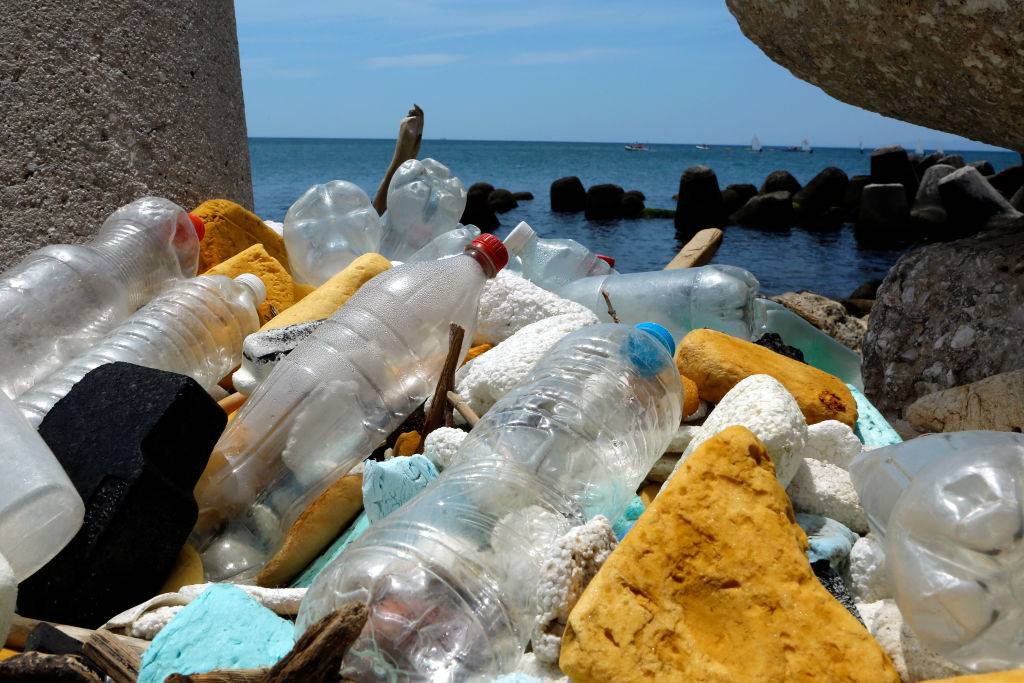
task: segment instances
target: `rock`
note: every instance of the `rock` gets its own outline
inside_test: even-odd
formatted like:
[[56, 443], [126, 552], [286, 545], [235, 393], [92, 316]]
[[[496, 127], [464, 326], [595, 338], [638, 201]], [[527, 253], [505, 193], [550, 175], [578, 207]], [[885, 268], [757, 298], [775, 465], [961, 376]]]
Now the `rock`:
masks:
[[795, 177], [786, 170], [775, 170], [768, 175], [760, 188], [759, 193], [763, 194], [781, 191], [785, 191], [794, 195], [800, 191], [802, 187]]
[[153, 595], [170, 571], [197, 518], [197, 506], [192, 492], [226, 423], [226, 414], [196, 381], [181, 375], [116, 361], [92, 370], [47, 414], [38, 429], [86, 503], [85, 521], [79, 533], [54, 559], [19, 585], [19, 613], [39, 619], [93, 628], [119, 612]]
[[744, 206], [748, 200], [758, 194], [757, 188], [751, 184], [730, 184], [722, 192], [722, 199], [723, 213], [729, 217]]
[[551, 210], [557, 212], [580, 212], [585, 210], [586, 202], [586, 191], [580, 179], [574, 176], [559, 179], [552, 182], [550, 189], [550, 196]]
[[886, 655], [857, 621], [817, 581], [806, 558], [806, 537], [793, 521], [793, 513], [762, 444], [748, 430], [732, 426], [704, 444], [687, 461], [604, 564], [570, 613], [559, 662], [561, 670], [575, 682], [647, 680], [681, 681], [790, 680], [899, 681]]
[[855, 227], [857, 240], [869, 244], [890, 243], [906, 236], [909, 217], [909, 210], [906, 194], [903, 186], [899, 184], [869, 184], [863, 190], [860, 207]]
[[645, 198], [642, 192], [634, 191], [625, 192], [622, 196], [620, 202], [619, 215], [625, 218], [638, 218], [643, 214], [645, 207]]
[[827, 167], [820, 172], [801, 190], [793, 196], [793, 209], [799, 221], [806, 224], [815, 222], [823, 216], [829, 208], [843, 205], [846, 191], [850, 181], [846, 173], [837, 167]]
[[600, 184], [590, 187], [587, 191], [586, 196], [585, 217], [589, 220], [606, 220], [620, 217], [621, 203], [624, 193], [620, 186], [612, 184]]
[[256, 274], [263, 283], [266, 290], [266, 298], [257, 308], [261, 325], [265, 324], [279, 313], [291, 307], [295, 301], [295, 284], [291, 276], [284, 266], [274, 258], [264, 249], [262, 244], [255, 244], [207, 270], [204, 275], [222, 275], [232, 279], [244, 273]]
[[779, 334], [772, 332], [766, 332], [758, 339], [753, 343], [764, 347], [784, 356], [791, 358], [800, 362], [805, 362], [803, 353], [800, 349], [785, 344], [783, 340]]
[[272, 666], [289, 652], [294, 642], [294, 628], [291, 622], [278, 616], [258, 603], [238, 587], [228, 584], [215, 584], [206, 589], [200, 597], [183, 608], [158, 634], [143, 655], [138, 683], [161, 683], [173, 673], [190, 674], [225, 669], [252, 669]]
[[918, 188], [918, 178], [913, 164], [904, 148], [898, 145], [894, 145], [877, 149], [872, 152], [870, 159], [870, 176], [873, 184], [899, 184], [903, 186], [908, 204], [912, 202]]
[[[941, 679], [941, 683], [1024, 683], [1024, 669], [1016, 669], [1005, 671], [998, 671], [982, 674], [971, 674], [949, 678], [945, 678]], [[939, 679], [933, 679], [923, 683], [940, 683]]]
[[885, 561], [884, 546], [875, 534], [871, 533], [856, 539], [850, 552], [846, 575], [847, 585], [858, 602], [868, 603], [892, 597]]
[[677, 347], [675, 359], [678, 369], [697, 384], [702, 399], [713, 402], [719, 402], [731, 388], [750, 375], [767, 374], [779, 381], [796, 400], [808, 424], [834, 419], [852, 427], [857, 421], [857, 408], [850, 390], [837, 378], [813, 367], [786, 357], [754, 344], [711, 329], [701, 329], [688, 333]]
[[851, 177], [844, 193], [843, 202], [844, 207], [855, 215], [859, 208], [864, 188], [872, 182], [870, 176], [864, 175], [856, 175]]
[[906, 419], [918, 430], [931, 432], [943, 432], [981, 430], [1009, 431], [1018, 432], [1024, 431], [1024, 369], [996, 375], [965, 385], [925, 395], [913, 402], [906, 410]]
[[803, 458], [786, 490], [795, 509], [799, 512], [821, 515], [837, 521], [859, 534], [865, 534], [869, 530], [867, 518], [848, 472], [837, 465], [812, 458]]
[[533, 201], [534, 197], [533, 193], [526, 191], [522, 191], [518, 192], [512, 192], [512, 198], [517, 201]]
[[371, 524], [382, 519], [401, 506], [423, 489], [438, 476], [438, 471], [430, 460], [418, 454], [410, 456], [400, 456], [381, 461], [366, 460], [362, 483], [362, 497], [367, 516]]
[[790, 227], [794, 221], [791, 193], [784, 191], [778, 191], [770, 193], [757, 195], [746, 202], [747, 203], [729, 218], [730, 223], [746, 226], [773, 229]]
[[699, 230], [708, 227], [720, 227], [724, 225], [726, 217], [723, 210], [722, 199], [717, 177], [709, 167], [702, 165], [696, 165], [685, 170], [681, 175], [675, 217], [675, 227], [678, 238], [687, 240]]
[[482, 231], [492, 231], [500, 227], [500, 222], [489, 201], [489, 197], [496, 188], [486, 183], [474, 183], [467, 191], [467, 196], [465, 208], [458, 222], [463, 225], [474, 225]]
[[926, 171], [922, 179], [910, 213], [911, 222], [915, 230], [926, 236], [936, 236], [944, 232], [948, 217], [940, 196], [938, 187], [939, 181], [956, 170], [951, 166], [940, 164], [935, 164]]
[[44, 11], [24, 5], [10, 6], [0, 27], [0, 44], [6, 46], [0, 61], [5, 103], [0, 135], [4, 142], [4, 160], [0, 165], [0, 203], [5, 209], [0, 229], [0, 271], [14, 265], [23, 255], [46, 244], [87, 242], [113, 210], [145, 195], [164, 197], [189, 208], [211, 197], [225, 197], [246, 206], [252, 206], [252, 186], [233, 3], [183, 0], [170, 7], [163, 3], [145, 2], [119, 7], [102, 3], [86, 6], [58, 5]]
[[939, 163], [944, 155], [941, 152], [935, 151], [923, 157], [916, 163], [915, 168], [918, 178], [923, 178], [925, 172], [931, 167]]
[[1022, 186], [1013, 196], [1010, 203], [1013, 208], [1019, 211], [1024, 212], [1024, 186]]
[[1005, 30], [1024, 23], [1024, 9], [1019, 4], [1001, 1], [962, 3], [894, 3], [881, 12], [878, 3], [838, 3], [827, 0], [727, 0], [743, 32], [771, 58], [800, 78], [811, 82], [841, 101], [907, 122], [960, 135], [1008, 149], [1024, 150], [1024, 121], [1017, 113], [1020, 92], [1024, 91], [1024, 63], [1012, 56], [1024, 46], [1024, 37]]
[[969, 165], [975, 168], [984, 176], [990, 176], [995, 174], [995, 170], [991, 163], [986, 160], [981, 160], [977, 161], [971, 162]]
[[505, 213], [517, 207], [518, 203], [509, 190], [500, 188], [491, 191], [488, 196], [488, 204], [495, 213]]
[[863, 624], [854, 600], [850, 594], [841, 575], [828, 561], [812, 562], [812, 569], [823, 587], [859, 622]]
[[859, 536], [844, 525], [831, 519], [817, 515], [798, 513], [794, 516], [796, 521], [807, 536], [808, 546], [806, 553], [809, 561], [812, 565], [817, 562], [824, 561], [833, 567], [838, 567], [844, 564]]
[[973, 166], [966, 166], [947, 175], [938, 182], [938, 190], [947, 213], [950, 229], [956, 234], [964, 235], [983, 229], [992, 229], [1009, 226], [1019, 226], [1024, 220], [1024, 214], [1014, 209], [1004, 197], [997, 192]]
[[966, 164], [964, 159], [960, 154], [943, 155], [937, 163], [951, 166], [956, 169], [963, 168]]
[[886, 652], [903, 681], [920, 681], [933, 678], [944, 679], [963, 673], [967, 673], [967, 670], [924, 646], [904, 621], [901, 614], [894, 601], [887, 599], [872, 603], [858, 603], [858, 609], [868, 630]]
[[874, 305], [874, 299], [842, 299], [840, 302], [848, 313], [853, 316], [864, 319], [866, 324], [866, 319]]
[[442, 470], [452, 464], [458, 452], [459, 445], [467, 437], [467, 432], [458, 429], [447, 427], [440, 427], [426, 436], [424, 440], [424, 450], [423, 455], [434, 464], [437, 469]]
[[988, 181], [1004, 198], [1009, 199], [1024, 185], [1024, 166], [1019, 165], [1009, 167], [995, 174], [989, 174]]
[[866, 321], [849, 315], [844, 307], [840, 303], [815, 293], [803, 291], [803, 292], [787, 292], [770, 298], [796, 313], [816, 327], [851, 349], [859, 350], [861, 341], [867, 327]]
[[18, 593], [18, 582], [10, 566], [4, 557], [0, 554], [0, 641], [6, 642], [15, 611]]
[[789, 484], [800, 464], [801, 454], [804, 448], [808, 429], [799, 406], [783, 385], [769, 375], [752, 375], [739, 382], [725, 395], [693, 436], [673, 471], [674, 475], [700, 445], [731, 425], [739, 425], [751, 431], [762, 443], [771, 457], [777, 477], [783, 488]]
[[291, 268], [283, 237], [269, 227], [256, 215], [236, 203], [222, 199], [211, 199], [203, 202], [190, 213], [203, 219], [205, 227], [204, 235], [200, 243], [200, 254], [198, 272], [202, 273], [253, 246], [259, 244], [265, 252], [290, 272]]
[[878, 290], [882, 283], [882, 279], [873, 279], [864, 282], [854, 289], [849, 296], [850, 299], [868, 299], [875, 300]]

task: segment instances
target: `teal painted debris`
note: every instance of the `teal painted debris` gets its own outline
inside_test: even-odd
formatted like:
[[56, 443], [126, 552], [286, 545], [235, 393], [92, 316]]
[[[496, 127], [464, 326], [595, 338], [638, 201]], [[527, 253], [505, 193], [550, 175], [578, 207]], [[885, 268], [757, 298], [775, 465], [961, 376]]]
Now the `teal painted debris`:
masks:
[[796, 520], [807, 536], [808, 542], [807, 556], [811, 564], [820, 561], [828, 561], [832, 569], [838, 569], [839, 565], [848, 557], [859, 536], [844, 525], [832, 519], [818, 515], [802, 513], [796, 513]]
[[371, 524], [378, 521], [400, 507], [438, 477], [438, 471], [432, 462], [421, 454], [417, 454], [410, 456], [400, 456], [381, 461], [368, 460], [365, 464], [362, 487], [364, 508]]
[[851, 385], [847, 384], [857, 404], [858, 416], [854, 431], [864, 444], [870, 448], [874, 448], [901, 443], [903, 439], [898, 434], [861, 391]]
[[635, 523], [645, 511], [645, 507], [642, 499], [638, 496], [634, 496], [625, 510], [619, 518], [613, 523], [613, 532], [617, 540], [622, 540]]

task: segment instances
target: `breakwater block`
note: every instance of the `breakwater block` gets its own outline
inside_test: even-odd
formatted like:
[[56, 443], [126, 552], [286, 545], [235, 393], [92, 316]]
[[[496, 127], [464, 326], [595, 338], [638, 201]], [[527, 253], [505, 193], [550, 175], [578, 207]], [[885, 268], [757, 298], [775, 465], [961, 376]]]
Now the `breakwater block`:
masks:
[[192, 491], [226, 422], [226, 414], [198, 383], [183, 375], [117, 362], [93, 369], [50, 411], [38, 429], [86, 503], [85, 521], [79, 533], [53, 560], [20, 585], [18, 603], [20, 615], [92, 628], [158, 592], [196, 520], [198, 509]]

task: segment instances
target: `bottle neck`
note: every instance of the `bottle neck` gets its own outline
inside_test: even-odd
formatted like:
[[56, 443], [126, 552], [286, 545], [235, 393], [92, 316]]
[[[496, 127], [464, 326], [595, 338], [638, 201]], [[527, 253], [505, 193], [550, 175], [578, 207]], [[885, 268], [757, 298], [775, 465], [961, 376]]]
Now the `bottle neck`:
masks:
[[472, 258], [479, 264], [485, 275], [489, 279], [494, 278], [498, 271], [498, 269], [487, 254], [472, 244], [465, 248], [464, 253]]

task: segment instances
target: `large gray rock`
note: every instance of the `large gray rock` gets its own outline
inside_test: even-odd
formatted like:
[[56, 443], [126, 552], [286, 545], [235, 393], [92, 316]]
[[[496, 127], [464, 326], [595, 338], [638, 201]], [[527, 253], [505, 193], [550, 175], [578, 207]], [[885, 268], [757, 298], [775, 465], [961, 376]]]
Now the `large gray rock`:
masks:
[[859, 350], [867, 325], [867, 321], [849, 314], [841, 303], [815, 293], [804, 291], [800, 292], [787, 292], [770, 298], [786, 307], [844, 345], [854, 350]]
[[932, 128], [955, 133], [998, 146], [1024, 151], [1024, 116], [1019, 105], [1024, 86], [1024, 61], [1019, 56], [1024, 49], [1024, 5], [1018, 1], [980, 0], [965, 2], [838, 2], [833, 0], [726, 0], [744, 33], [776, 62], [840, 100], [886, 115]]
[[114, 209], [144, 195], [164, 196], [189, 209], [210, 197], [228, 198], [251, 208], [252, 191], [233, 3], [229, 0], [128, 0], [124, 2], [5, 2], [0, 27], [0, 122], [0, 216], [0, 269], [10, 266], [22, 255], [47, 243], [85, 241]]
[[918, 399], [907, 408], [907, 419], [914, 427], [923, 431], [938, 432], [981, 430], [1013, 431], [1020, 432], [1024, 429], [1024, 371], [1015, 371], [986, 378], [977, 382], [925, 395]]
[[981, 233], [965, 239], [918, 248], [905, 254], [889, 272], [879, 290], [862, 345], [864, 380], [868, 397], [882, 410], [895, 415], [921, 396], [1024, 367], [1021, 341], [1024, 337], [1024, 233], [1015, 228]]

